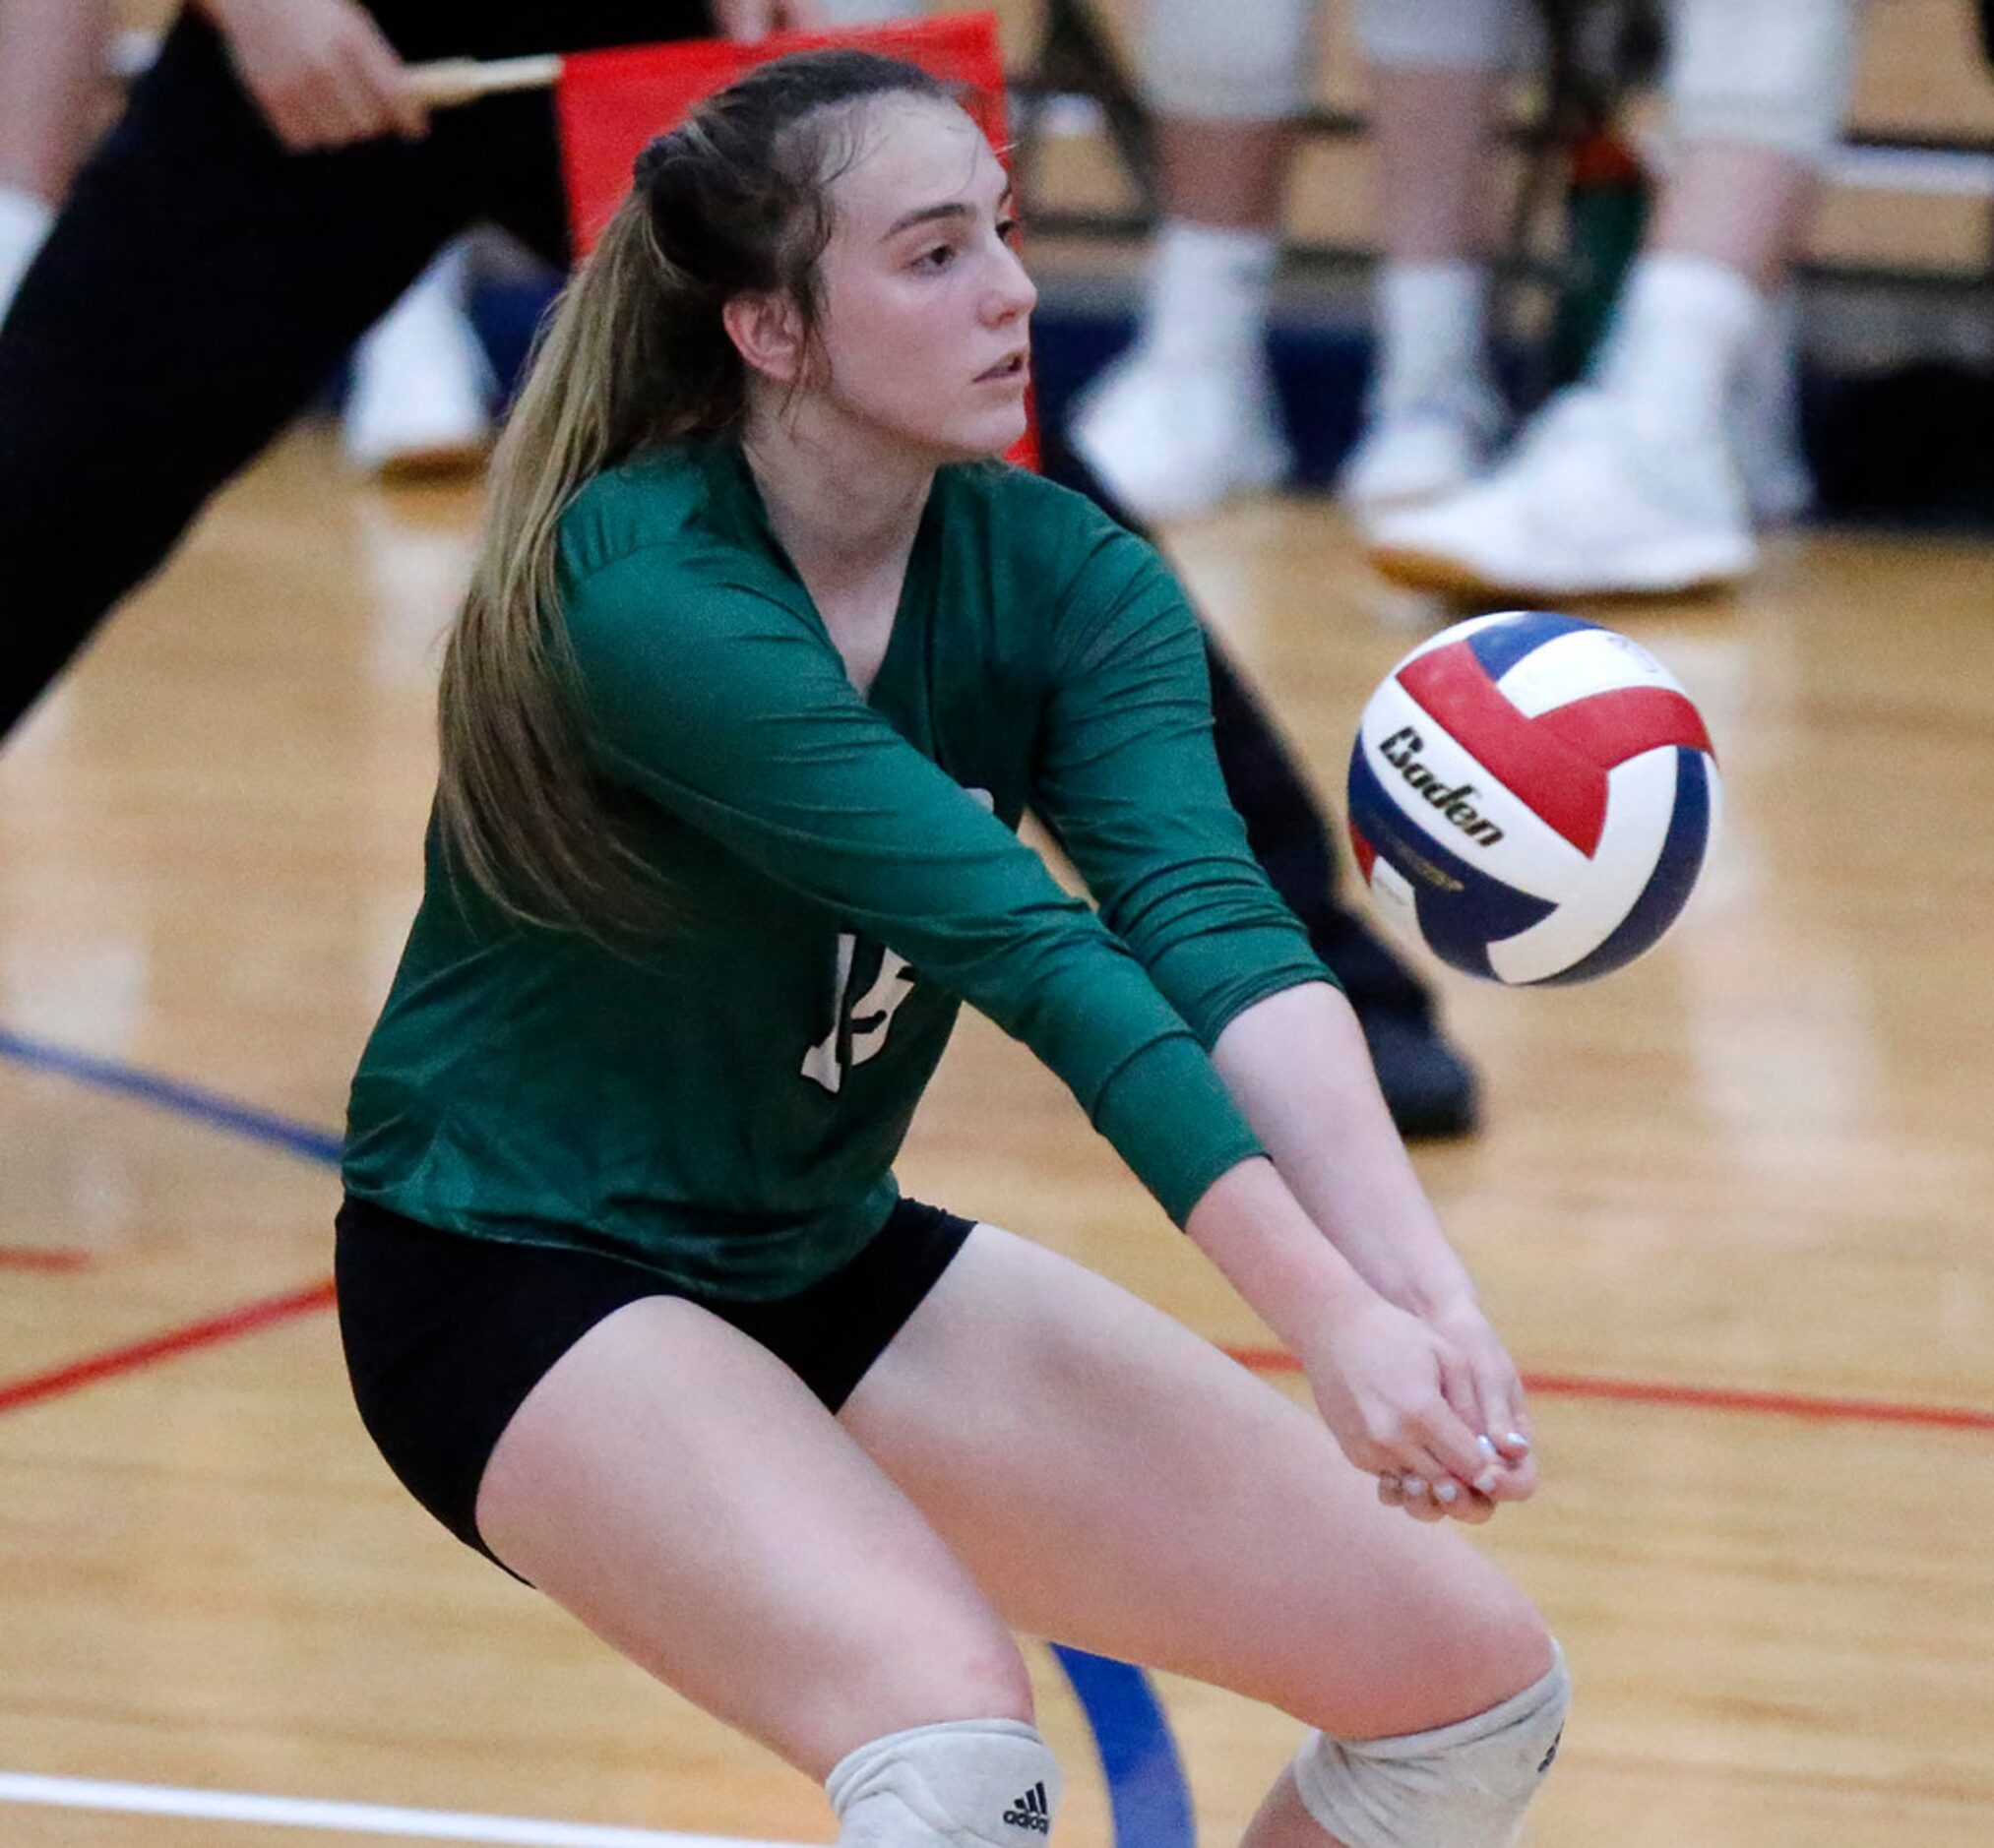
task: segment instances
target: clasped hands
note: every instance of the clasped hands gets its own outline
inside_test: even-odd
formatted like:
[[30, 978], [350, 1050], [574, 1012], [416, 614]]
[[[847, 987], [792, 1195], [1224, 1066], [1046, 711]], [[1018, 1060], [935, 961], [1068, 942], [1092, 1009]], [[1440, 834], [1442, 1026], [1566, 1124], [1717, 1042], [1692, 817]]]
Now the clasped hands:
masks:
[[1538, 1483], [1523, 1388], [1506, 1351], [1472, 1298], [1459, 1298], [1417, 1315], [1366, 1290], [1325, 1316], [1302, 1362], [1323, 1418], [1351, 1463], [1377, 1477], [1379, 1500], [1422, 1520], [1486, 1521], [1499, 1504], [1527, 1500]]

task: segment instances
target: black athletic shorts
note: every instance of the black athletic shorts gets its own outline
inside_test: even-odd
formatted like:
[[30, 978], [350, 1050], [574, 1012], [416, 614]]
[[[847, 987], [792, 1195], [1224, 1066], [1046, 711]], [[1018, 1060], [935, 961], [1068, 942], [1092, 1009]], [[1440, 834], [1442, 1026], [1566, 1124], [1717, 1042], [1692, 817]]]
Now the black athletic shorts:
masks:
[[436, 1229], [349, 1196], [337, 1215], [337, 1292], [343, 1344], [360, 1418], [396, 1475], [423, 1507], [465, 1543], [496, 1561], [476, 1531], [474, 1512], [479, 1481], [502, 1433], [532, 1387], [592, 1326], [631, 1301], [657, 1296], [683, 1297], [714, 1313], [772, 1351], [835, 1413], [938, 1280], [973, 1228], [969, 1220], [903, 1198], [881, 1230], [845, 1266], [789, 1298], [767, 1302], [722, 1301], [680, 1287], [640, 1264], [579, 1251], [498, 1242]]

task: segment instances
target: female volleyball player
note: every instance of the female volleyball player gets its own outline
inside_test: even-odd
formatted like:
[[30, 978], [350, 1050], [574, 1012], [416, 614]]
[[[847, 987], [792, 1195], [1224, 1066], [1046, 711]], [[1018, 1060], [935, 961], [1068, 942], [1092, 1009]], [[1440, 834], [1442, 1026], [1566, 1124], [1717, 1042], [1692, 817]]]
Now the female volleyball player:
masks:
[[[405, 60], [498, 56], [695, 36], [717, 29], [750, 39], [779, 28], [875, 18], [904, 10], [902, 0], [201, 0], [182, 8], [117, 129], [91, 158], [0, 331], [0, 743], [120, 597], [161, 563], [205, 501], [295, 414], [368, 327], [469, 221], [494, 218], [556, 265], [569, 258], [552, 102], [545, 92], [507, 93], [423, 118]], [[1358, 1010], [1394, 1118], [1407, 1135], [1460, 1135], [1475, 1121], [1474, 1077], [1442, 1033], [1424, 986], [1337, 896], [1333, 839], [1299, 770], [1248, 691], [1215, 648], [1212, 661], [1221, 768], [1261, 855]], [[120, 512], [77, 545], [75, 509], [106, 505]], [[1097, 493], [1084, 471], [1061, 457], [1077, 484]]]
[[[443, 767], [422, 909], [353, 1088], [338, 1256], [343, 1328], [361, 1412], [392, 1465], [432, 1513], [670, 1685], [826, 1782], [847, 1845], [1010, 1843], [1047, 1830], [1059, 1788], [1008, 1623], [1208, 1679], [1271, 1701], [1318, 1727], [1250, 1830], [1256, 1845], [1507, 1844], [1557, 1742], [1566, 1682], [1540, 1619], [1438, 1515], [1481, 1516], [1533, 1486], [1517, 1377], [1439, 1232], [1389, 1124], [1351, 1016], [1249, 855], [1213, 763], [1198, 629], [1155, 555], [1078, 496], [989, 462], [1022, 431], [1030, 285], [1010, 247], [1002, 169], [945, 91], [903, 64], [846, 51], [778, 61], [726, 91], [640, 158], [636, 187], [560, 307], [500, 448], [481, 558], [443, 670]], [[1329, 1430], [1163, 1315], [1040, 1247], [898, 1197], [890, 1164], [962, 998], [981, 1007], [1060, 1074], [1149, 1189], [1302, 1359]], [[1098, 916], [1063, 893], [1012, 832], [1028, 802], [1052, 826], [1101, 902]]]

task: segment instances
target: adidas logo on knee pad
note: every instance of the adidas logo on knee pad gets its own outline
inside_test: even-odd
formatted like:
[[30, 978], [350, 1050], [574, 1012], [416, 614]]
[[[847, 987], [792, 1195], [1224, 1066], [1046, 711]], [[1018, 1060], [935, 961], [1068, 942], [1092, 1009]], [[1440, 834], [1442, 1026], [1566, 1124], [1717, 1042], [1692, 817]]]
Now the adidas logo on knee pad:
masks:
[[[857, 1749], [833, 1767], [825, 1788], [841, 1823], [840, 1848], [1045, 1848], [1062, 1788], [1057, 1762], [1030, 1722], [1007, 1718], [934, 1723], [890, 1734]], [[1006, 1801], [1005, 1792], [1024, 1792]]]
[[1005, 1811], [1002, 1819], [1007, 1825], [1049, 1835], [1050, 1819], [1044, 1782], [1038, 1782], [1028, 1792], [1014, 1800], [1013, 1806]]

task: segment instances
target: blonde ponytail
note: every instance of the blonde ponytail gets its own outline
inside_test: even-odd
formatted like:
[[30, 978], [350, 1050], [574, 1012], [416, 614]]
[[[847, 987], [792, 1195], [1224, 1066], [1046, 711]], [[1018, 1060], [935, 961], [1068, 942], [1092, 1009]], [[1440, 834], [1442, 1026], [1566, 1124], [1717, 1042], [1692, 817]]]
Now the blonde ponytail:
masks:
[[573, 664], [559, 603], [558, 545], [561, 517], [590, 480], [652, 444], [723, 431], [743, 415], [745, 375], [720, 320], [725, 301], [742, 292], [783, 290], [814, 321], [817, 262], [830, 235], [829, 179], [835, 131], [856, 103], [891, 93], [946, 99], [948, 91], [916, 68], [873, 54], [834, 50], [775, 59], [701, 105], [683, 127], [651, 143], [637, 162], [636, 183], [552, 311], [491, 463], [487, 508], [472, 582], [446, 649], [441, 681], [438, 826], [447, 864], [515, 921], [617, 944], [654, 937], [671, 922], [668, 886], [632, 838], [629, 802], [598, 775], [574, 694]]
[[493, 458], [482, 540], [469, 590], [446, 650], [440, 693], [441, 768], [436, 816], [454, 867], [520, 922], [620, 937], [647, 934], [665, 922], [664, 893], [603, 803], [572, 699], [566, 632], [558, 616], [558, 522], [580, 487], [635, 451], [649, 434], [647, 408], [660, 401], [647, 387], [658, 361], [646, 310], [656, 294], [657, 252], [642, 198], [630, 196], [556, 305]]

